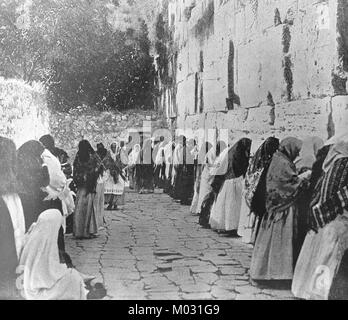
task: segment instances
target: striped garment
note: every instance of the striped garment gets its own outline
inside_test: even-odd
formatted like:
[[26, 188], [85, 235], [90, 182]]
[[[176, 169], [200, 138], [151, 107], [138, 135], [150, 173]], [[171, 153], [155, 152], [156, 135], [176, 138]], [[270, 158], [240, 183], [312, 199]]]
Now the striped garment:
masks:
[[314, 189], [312, 200], [310, 206], [311, 207], [309, 221], [310, 230], [311, 229], [316, 232], [335, 219], [339, 215], [343, 214], [343, 209], [348, 209], [348, 157], [337, 160], [327, 173], [322, 175]]

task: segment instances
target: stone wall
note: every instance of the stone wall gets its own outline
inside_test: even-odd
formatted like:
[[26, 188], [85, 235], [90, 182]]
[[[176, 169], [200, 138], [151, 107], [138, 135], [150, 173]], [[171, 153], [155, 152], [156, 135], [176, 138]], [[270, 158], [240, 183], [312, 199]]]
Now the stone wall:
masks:
[[81, 139], [88, 139], [95, 148], [98, 142], [103, 142], [107, 148], [113, 142], [121, 140], [128, 140], [129, 134], [133, 131], [146, 131], [150, 133], [158, 129], [166, 127], [166, 123], [158, 112], [145, 110], [130, 110], [123, 113], [105, 112], [94, 111], [85, 107], [79, 107], [68, 113], [61, 113], [49, 111], [47, 107], [45, 91], [41, 86], [37, 85], [31, 86], [21, 81], [0, 79], [0, 135], [13, 139], [18, 147], [28, 140], [33, 139], [37, 140], [43, 135], [48, 133], [52, 134], [55, 138], [57, 146], [62, 148], [67, 151], [70, 157], [74, 159], [78, 144]]
[[93, 147], [96, 148], [97, 143], [102, 142], [106, 148], [110, 147], [111, 143], [118, 141], [128, 141], [129, 134], [133, 131], [147, 131], [151, 123], [152, 132], [160, 128], [165, 128], [166, 124], [161, 115], [154, 111], [138, 110], [130, 110], [123, 113], [103, 112], [95, 111], [83, 108], [78, 108], [68, 113], [52, 113], [50, 117], [50, 129], [51, 133], [56, 139], [57, 146], [64, 148], [68, 153], [70, 157], [74, 157], [80, 140], [85, 139], [89, 140]]
[[30, 139], [37, 139], [41, 136], [49, 131], [49, 113], [47, 107], [44, 89], [38, 84], [31, 86], [21, 81], [15, 80], [6, 80], [0, 77], [0, 135], [13, 139], [18, 147]]
[[163, 110], [176, 110], [176, 125], [180, 128], [227, 128], [231, 138], [247, 135], [260, 139], [272, 133], [280, 137], [291, 135], [302, 137], [309, 134], [316, 134], [326, 139], [346, 125], [348, 113], [347, 109], [348, 103], [346, 84], [348, 67], [348, 43], [347, 39], [348, 19], [348, 2], [343, 0], [169, 0], [168, 19], [174, 43], [170, 45], [170, 63], [177, 66], [175, 86], [176, 98], [171, 100], [163, 99]]

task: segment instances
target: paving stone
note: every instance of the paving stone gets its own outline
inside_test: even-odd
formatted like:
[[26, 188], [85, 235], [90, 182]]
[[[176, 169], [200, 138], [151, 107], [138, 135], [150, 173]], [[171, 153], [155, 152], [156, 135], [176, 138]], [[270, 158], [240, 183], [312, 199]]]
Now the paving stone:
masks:
[[211, 286], [207, 284], [202, 282], [203, 283], [198, 283], [191, 285], [182, 285], [180, 286], [181, 290], [185, 293], [202, 292], [208, 292], [211, 290]]
[[120, 300], [141, 300], [145, 299], [168, 300], [181, 299], [190, 300], [219, 299], [232, 300], [237, 299], [246, 300], [283, 299], [290, 300], [294, 299], [289, 289], [283, 290], [278, 288], [259, 287], [251, 284], [247, 270], [250, 266], [252, 247], [243, 243], [240, 239], [233, 239], [224, 237], [211, 230], [201, 228], [197, 222], [198, 218], [190, 214], [189, 207], [173, 202], [168, 195], [158, 193], [150, 195], [140, 195], [136, 193], [129, 193], [127, 197], [127, 204], [118, 211], [106, 211], [105, 216], [107, 223], [106, 230], [100, 233], [99, 237], [93, 240], [79, 241], [75, 240], [70, 236], [65, 237], [67, 250], [78, 270], [84, 273], [96, 275], [98, 280], [105, 283], [108, 293], [105, 299]]
[[183, 299], [188, 300], [209, 300], [213, 299], [213, 296], [209, 293], [202, 292], [204, 293], [199, 292], [197, 293], [183, 293]]
[[212, 273], [197, 273], [199, 274], [195, 274], [194, 277], [198, 282], [204, 282], [211, 285], [212, 284], [216, 282], [219, 278], [216, 274]]
[[213, 273], [219, 270], [217, 267], [207, 263], [206, 265], [196, 266], [192, 266], [191, 269], [193, 273]]
[[214, 286], [211, 291], [211, 295], [215, 298], [221, 300], [232, 300], [236, 299], [237, 295], [237, 293], [215, 286]]
[[235, 274], [244, 275], [246, 273], [245, 269], [237, 266], [236, 267], [232, 266], [227, 267], [225, 266], [218, 269], [220, 270], [222, 275], [237, 275]]
[[262, 291], [261, 289], [253, 286], [237, 286], [236, 288], [235, 286], [235, 291], [241, 294], [254, 294], [261, 293]]

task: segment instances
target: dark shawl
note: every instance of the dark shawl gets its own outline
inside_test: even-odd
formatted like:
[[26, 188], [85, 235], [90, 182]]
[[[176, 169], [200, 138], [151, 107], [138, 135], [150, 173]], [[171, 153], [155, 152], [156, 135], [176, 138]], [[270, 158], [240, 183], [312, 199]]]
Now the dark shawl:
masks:
[[230, 148], [225, 156], [228, 162], [227, 166], [227, 170], [221, 174], [217, 174], [214, 178], [211, 185], [215, 193], [218, 193], [224, 181], [231, 179], [238, 178], [245, 175], [247, 171], [249, 163], [250, 152], [251, 146], [252, 141], [248, 138], [244, 138], [240, 140]]
[[105, 170], [109, 170], [110, 174], [113, 178], [115, 184], [118, 183], [119, 179], [119, 175], [122, 173], [121, 164], [117, 161], [118, 160], [114, 161], [109, 151], [107, 154], [103, 160], [102, 160]]
[[102, 160], [107, 156], [108, 152], [108, 151], [102, 143], [101, 143], [97, 145], [97, 153], [101, 160]]
[[79, 144], [79, 149], [73, 164], [73, 178], [75, 183], [78, 188], [86, 188], [88, 193], [95, 193], [96, 189], [97, 181], [102, 169], [103, 169], [101, 161], [99, 157], [95, 152], [87, 140], [82, 140]]
[[[43, 167], [43, 161], [41, 157], [44, 150], [43, 146], [40, 142], [31, 140], [27, 142], [20, 147], [17, 152], [17, 175], [20, 186], [19, 196], [20, 196], [23, 207], [26, 227], [26, 232], [35, 221], [36, 222], [39, 215], [47, 209], [51, 208], [51, 201], [44, 201], [47, 194], [40, 189], [49, 185], [49, 173], [46, 166]], [[53, 207], [53, 208], [60, 209], [60, 208]]]
[[43, 145], [37, 141], [32, 140], [27, 142], [20, 147], [17, 152], [17, 173], [23, 192], [29, 194], [36, 194], [40, 188], [48, 186], [49, 182], [49, 176], [47, 167], [43, 166], [43, 161], [41, 157], [44, 150]]
[[316, 232], [321, 228], [325, 227], [329, 223], [334, 220], [339, 215], [343, 214], [344, 209], [348, 210], [348, 156], [337, 160], [332, 164], [328, 172], [323, 172], [321, 176], [318, 180], [313, 192], [313, 195], [310, 206], [309, 228]]
[[253, 212], [259, 211], [259, 207], [263, 207], [261, 211], [265, 212], [265, 198], [266, 174], [274, 153], [276, 152], [279, 146], [279, 139], [273, 137], [269, 137], [258, 149], [255, 154], [248, 168], [245, 181], [245, 188], [246, 192], [245, 199], [248, 206]]
[[100, 164], [96, 154], [92, 154], [87, 162], [82, 161], [79, 156], [76, 157], [73, 166], [73, 178], [75, 183], [78, 188], [86, 188], [88, 193], [94, 193], [96, 189], [97, 180], [99, 176], [100, 170]]
[[[297, 199], [300, 192], [305, 186], [304, 181], [300, 179], [297, 173], [295, 164], [293, 162], [298, 155], [302, 147], [302, 143], [299, 139], [293, 138], [285, 138], [280, 145], [280, 150], [275, 153], [268, 170], [266, 179], [266, 186], [267, 190], [266, 203], [267, 213], [270, 219], [273, 220], [277, 213], [281, 213], [292, 206]], [[277, 219], [282, 218], [281, 214]]]

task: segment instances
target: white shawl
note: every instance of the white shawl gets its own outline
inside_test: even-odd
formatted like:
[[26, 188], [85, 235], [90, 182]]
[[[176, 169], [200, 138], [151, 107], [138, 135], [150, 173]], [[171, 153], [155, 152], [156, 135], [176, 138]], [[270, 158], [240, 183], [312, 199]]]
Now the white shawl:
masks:
[[57, 242], [59, 228], [61, 227], [63, 219], [59, 210], [52, 209], [44, 212], [39, 216], [37, 223], [34, 223], [28, 232], [25, 244], [21, 255], [19, 271], [23, 272], [21, 276], [22, 282], [21, 292], [23, 297], [28, 300], [82, 300], [86, 299], [86, 292], [83, 280], [79, 273], [74, 269], [68, 269], [66, 265], [60, 263]]

